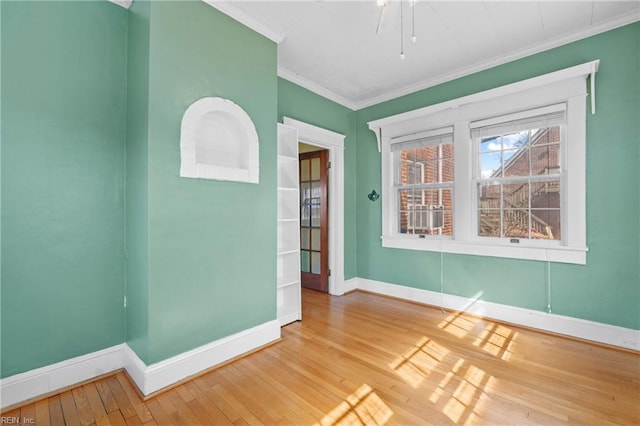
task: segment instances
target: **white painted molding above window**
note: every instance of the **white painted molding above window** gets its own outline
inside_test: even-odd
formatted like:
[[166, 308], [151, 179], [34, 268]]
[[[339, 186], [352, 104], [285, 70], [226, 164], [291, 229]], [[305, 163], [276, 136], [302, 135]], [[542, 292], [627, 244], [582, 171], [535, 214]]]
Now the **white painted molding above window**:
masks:
[[131, 6], [133, 2], [133, 0], [107, 0], [110, 1], [112, 3], [116, 4], [126, 9], [129, 9]]
[[368, 122], [369, 129], [375, 133], [379, 152], [381, 152], [381, 143], [382, 137], [399, 136], [395, 134], [390, 135], [386, 133], [406, 123], [419, 121], [423, 117], [430, 116], [446, 110], [457, 110], [461, 108], [468, 109], [474, 105], [480, 105], [492, 99], [497, 99], [510, 94], [524, 93], [528, 90], [546, 86], [576, 78], [584, 79], [590, 76], [591, 102], [591, 112], [595, 115], [595, 75], [599, 68], [599, 60], [589, 62], [535, 77], [492, 89], [410, 111]]
[[[587, 79], [590, 80], [591, 112], [595, 114], [594, 83], [599, 64], [597, 60], [471, 95], [369, 122], [369, 127], [375, 134], [382, 157], [381, 166], [383, 200], [382, 207], [382, 246], [384, 247], [571, 263], [586, 264], [587, 257], [586, 234], [586, 141]], [[559, 210], [562, 233], [561, 237], [555, 238], [549, 233], [546, 240], [539, 237], [511, 238], [506, 234], [498, 238], [490, 238], [479, 231], [481, 214], [478, 202], [480, 177], [478, 173], [479, 138], [471, 129], [480, 125], [510, 123], [515, 119], [533, 119], [543, 110], [562, 106], [564, 119], [560, 125], [562, 136], [556, 183], [559, 188]], [[400, 157], [393, 149], [394, 142], [413, 141], [428, 133], [450, 126], [453, 130], [454, 147], [453, 174], [453, 235], [419, 235], [403, 229], [402, 214], [408, 214], [399, 207], [401, 192], [395, 178], [398, 174]], [[528, 195], [528, 209], [532, 211], [531, 195]]]
[[259, 183], [259, 140], [254, 124], [246, 112], [239, 106], [230, 100], [216, 97], [205, 97], [196, 101], [188, 107], [182, 119], [180, 144], [181, 156], [180, 176], [185, 177], [253, 183]]

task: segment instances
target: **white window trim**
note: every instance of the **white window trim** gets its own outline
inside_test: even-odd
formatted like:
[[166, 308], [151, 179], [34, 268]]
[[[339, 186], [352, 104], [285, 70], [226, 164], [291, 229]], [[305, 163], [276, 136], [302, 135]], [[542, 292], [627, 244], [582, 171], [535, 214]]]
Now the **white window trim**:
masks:
[[[382, 156], [382, 192], [393, 195], [393, 157], [390, 146], [392, 140], [438, 128], [454, 125], [454, 238], [433, 236], [429, 238], [399, 234], [395, 228], [395, 196], [382, 197], [382, 247], [419, 250], [581, 264], [586, 264], [586, 165], [586, 78], [591, 76], [591, 89], [593, 95], [595, 76], [600, 63], [596, 60], [591, 62], [449, 101], [369, 122], [369, 128], [375, 133]], [[477, 237], [473, 208], [475, 191], [472, 185], [474, 179], [472, 166], [473, 156], [473, 145], [470, 139], [470, 122], [552, 105], [565, 102], [567, 114], [567, 138], [562, 159], [564, 201], [563, 224], [571, 224], [564, 227], [562, 245], [555, 241], [525, 241], [515, 244], [506, 239], [490, 239]], [[596, 111], [592, 95], [592, 113]]]

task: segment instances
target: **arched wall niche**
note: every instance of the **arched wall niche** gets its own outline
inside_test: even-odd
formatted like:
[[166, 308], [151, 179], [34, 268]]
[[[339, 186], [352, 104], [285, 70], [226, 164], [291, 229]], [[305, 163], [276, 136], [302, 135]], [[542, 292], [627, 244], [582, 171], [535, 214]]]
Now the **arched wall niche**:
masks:
[[181, 127], [181, 136], [180, 141], [181, 159], [180, 176], [183, 177], [255, 183], [259, 183], [259, 140], [254, 124], [246, 112], [231, 100], [217, 97], [206, 97], [197, 100], [188, 107], [183, 116]]

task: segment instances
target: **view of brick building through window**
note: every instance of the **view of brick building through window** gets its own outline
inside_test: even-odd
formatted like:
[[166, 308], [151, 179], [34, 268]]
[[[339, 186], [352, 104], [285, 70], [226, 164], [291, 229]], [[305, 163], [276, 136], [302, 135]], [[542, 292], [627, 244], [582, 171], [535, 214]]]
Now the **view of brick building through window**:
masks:
[[[561, 240], [560, 186], [560, 145], [561, 135], [559, 125], [481, 138], [478, 142], [478, 199], [477, 203], [478, 236], [485, 237]], [[398, 151], [398, 227], [400, 233], [453, 236], [453, 194], [454, 188], [453, 143], [442, 143]]]
[[410, 234], [437, 235], [453, 236], [453, 213], [452, 209], [454, 172], [453, 163], [453, 143], [436, 144], [400, 151], [399, 156], [400, 161], [398, 193], [399, 201], [399, 232]]
[[561, 240], [560, 187], [560, 126], [554, 126], [483, 138], [480, 140], [479, 159], [480, 180], [478, 190], [478, 236], [512, 238], [543, 239]]

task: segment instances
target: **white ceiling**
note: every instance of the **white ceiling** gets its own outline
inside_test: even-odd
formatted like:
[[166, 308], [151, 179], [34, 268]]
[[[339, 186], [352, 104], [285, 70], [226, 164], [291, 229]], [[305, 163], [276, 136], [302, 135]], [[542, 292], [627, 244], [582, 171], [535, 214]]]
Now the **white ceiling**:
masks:
[[278, 42], [278, 75], [353, 109], [361, 108], [427, 87], [633, 22], [640, 20], [640, 1], [432, 1], [418, 0], [414, 8], [416, 44], [410, 41], [412, 30], [412, 10], [408, 0], [403, 0], [405, 61], [400, 59], [400, 2], [395, 0], [384, 8], [381, 32], [375, 33], [381, 11], [374, 0], [362, 1], [228, 1], [204, 0]]

